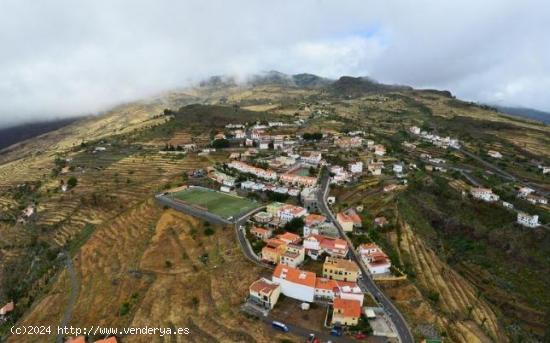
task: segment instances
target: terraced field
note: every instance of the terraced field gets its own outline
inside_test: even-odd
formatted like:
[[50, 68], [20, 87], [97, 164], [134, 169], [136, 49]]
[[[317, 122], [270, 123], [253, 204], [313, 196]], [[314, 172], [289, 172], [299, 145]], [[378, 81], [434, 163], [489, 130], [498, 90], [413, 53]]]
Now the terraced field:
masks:
[[[401, 290], [394, 289], [389, 291], [397, 299], [400, 306], [406, 309], [406, 313], [417, 323], [425, 323], [426, 319], [423, 310], [433, 314], [434, 321], [440, 328], [444, 328], [449, 336], [456, 342], [504, 342], [508, 340], [502, 331], [498, 323], [497, 317], [486, 301], [482, 298], [472, 285], [461, 276], [440, 260], [438, 256], [417, 237], [406, 223], [401, 223], [401, 242], [399, 246], [399, 252], [402, 257], [409, 261], [414, 268], [416, 276], [415, 284], [419, 287], [420, 292], [411, 285], [403, 286]], [[414, 308], [414, 303], [415, 296], [410, 296], [410, 292], [416, 293], [416, 299], [430, 297], [430, 294], [437, 294], [437, 301], [431, 303], [428, 309], [424, 303], [424, 310]], [[407, 292], [407, 296], [403, 297], [402, 292]]]
[[[192, 333], [187, 337], [165, 337], [171, 342], [272, 342], [272, 330], [246, 318], [240, 314], [239, 307], [251, 281], [260, 271], [243, 257], [236, 243], [233, 230], [215, 226], [215, 235], [204, 236], [201, 221], [172, 210], [164, 210], [150, 201], [146, 201], [99, 226], [92, 236], [73, 259], [80, 281], [80, 291], [70, 324], [77, 326], [102, 325], [112, 327], [120, 326], [189, 327]], [[70, 286], [65, 271], [58, 279], [49, 295], [39, 301], [29, 315], [23, 319], [22, 324], [30, 323], [57, 324], [65, 307]], [[151, 342], [151, 336], [126, 336], [124, 342]], [[41, 341], [30, 336], [10, 338], [9, 342], [36, 342]]]

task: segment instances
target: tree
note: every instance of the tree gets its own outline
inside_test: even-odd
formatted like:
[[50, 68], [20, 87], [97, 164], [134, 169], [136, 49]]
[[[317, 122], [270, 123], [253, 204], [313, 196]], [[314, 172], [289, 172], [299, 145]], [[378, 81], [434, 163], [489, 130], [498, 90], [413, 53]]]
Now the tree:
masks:
[[228, 140], [226, 139], [217, 139], [212, 142], [212, 147], [218, 149], [228, 148], [230, 144]]
[[67, 184], [70, 189], [74, 188], [77, 184], [78, 182], [76, 177], [74, 176], [72, 176], [68, 179]]
[[305, 132], [302, 136], [303, 139], [308, 140], [320, 140], [323, 136], [321, 132], [309, 133]]
[[303, 218], [299, 217], [297, 218], [293, 218], [292, 220], [285, 224], [284, 229], [286, 231], [296, 233], [300, 232], [303, 228], [305, 223], [304, 222]]

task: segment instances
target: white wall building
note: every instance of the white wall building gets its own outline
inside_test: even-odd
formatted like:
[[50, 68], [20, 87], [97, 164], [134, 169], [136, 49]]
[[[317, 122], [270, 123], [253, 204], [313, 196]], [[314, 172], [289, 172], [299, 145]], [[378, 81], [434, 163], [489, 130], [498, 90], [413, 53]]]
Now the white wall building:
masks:
[[355, 162], [348, 165], [349, 171], [355, 174], [358, 173], [362, 173], [363, 171], [363, 162], [359, 161]]
[[281, 292], [286, 296], [302, 301], [309, 302], [313, 302], [315, 295], [316, 274], [311, 272], [299, 270], [299, 269], [279, 264], [278, 264], [273, 273], [272, 277], [272, 281], [280, 285], [281, 287]]
[[281, 222], [286, 223], [290, 221], [295, 218], [303, 217], [307, 215], [307, 211], [306, 209], [299, 206], [290, 205], [286, 205], [281, 208], [279, 212], [279, 216], [281, 220]]
[[470, 192], [472, 196], [476, 199], [482, 200], [488, 202], [492, 202], [497, 201], [499, 200], [499, 196], [493, 193], [491, 189], [485, 188], [472, 188]]
[[538, 220], [538, 215], [530, 215], [526, 213], [522, 212], [518, 212], [517, 217], [517, 223], [524, 226], [532, 228], [538, 227], [540, 224]]

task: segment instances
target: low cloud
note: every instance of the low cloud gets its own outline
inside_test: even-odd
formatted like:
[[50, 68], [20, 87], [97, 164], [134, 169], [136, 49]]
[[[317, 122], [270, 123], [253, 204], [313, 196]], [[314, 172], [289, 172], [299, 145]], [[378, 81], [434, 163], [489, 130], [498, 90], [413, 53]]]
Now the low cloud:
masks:
[[288, 73], [308, 72], [334, 78], [343, 75], [366, 75], [384, 82], [408, 84], [417, 87], [443, 88], [469, 100], [527, 106], [550, 110], [550, 99], [545, 94], [550, 87], [550, 45], [546, 43], [550, 32], [550, 5], [539, 1], [480, 1], [445, 2], [433, 0], [380, 2], [362, 0], [329, 2], [320, 0], [263, 2], [253, 1], [93, 1], [77, 2], [66, 0], [43, 2], [26, 0], [6, 0], [0, 6], [0, 126], [31, 120], [94, 113], [114, 105], [186, 86], [212, 75], [229, 74], [242, 76], [266, 70], [277, 70]]

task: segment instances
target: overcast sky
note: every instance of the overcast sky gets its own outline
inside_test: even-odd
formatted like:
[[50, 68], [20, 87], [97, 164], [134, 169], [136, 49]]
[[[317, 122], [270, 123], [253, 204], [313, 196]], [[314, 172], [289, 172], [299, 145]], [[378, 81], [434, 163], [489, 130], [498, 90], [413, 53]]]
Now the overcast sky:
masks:
[[307, 72], [333, 78], [343, 75], [369, 76], [381, 81], [450, 90], [461, 98], [482, 102], [526, 106], [550, 111], [550, 0], [472, 0], [450, 1], [433, 0], [351, 1], [294, 0], [288, 1], [211, 1], [199, 0], [155, 1], [121, 0], [65, 1], [1, 0], [0, 5], [0, 126], [35, 119], [95, 113], [120, 103], [183, 87], [211, 75], [224, 74], [244, 75], [267, 70], [276, 70], [287, 73]]

